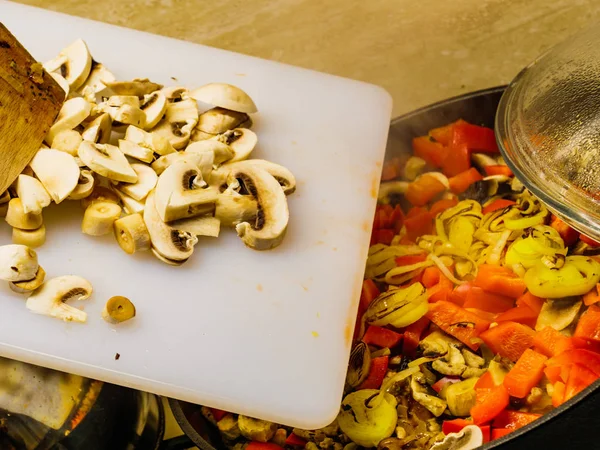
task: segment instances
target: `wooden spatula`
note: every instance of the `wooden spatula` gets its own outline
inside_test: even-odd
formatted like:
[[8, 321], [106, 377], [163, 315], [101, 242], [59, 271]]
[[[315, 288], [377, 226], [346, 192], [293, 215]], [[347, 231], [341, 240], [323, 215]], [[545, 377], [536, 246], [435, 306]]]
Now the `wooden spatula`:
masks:
[[0, 194], [4, 192], [29, 163], [41, 145], [50, 127], [58, 115], [65, 97], [65, 92], [4, 26], [0, 22]]

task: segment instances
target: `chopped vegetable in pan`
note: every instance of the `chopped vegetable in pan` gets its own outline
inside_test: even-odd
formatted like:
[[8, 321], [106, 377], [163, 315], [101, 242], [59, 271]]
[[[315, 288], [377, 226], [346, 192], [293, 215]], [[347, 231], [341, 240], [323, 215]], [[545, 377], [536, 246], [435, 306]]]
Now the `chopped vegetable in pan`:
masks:
[[500, 157], [493, 130], [460, 120], [414, 139], [412, 157], [391, 159], [385, 166], [375, 217], [343, 401], [336, 421], [321, 430], [292, 429], [204, 407], [204, 415], [218, 426], [227, 447], [272, 450], [278, 448], [352, 450], [363, 447], [384, 450], [423, 449], [471, 449], [523, 427], [580, 393], [600, 376], [600, 268], [598, 244], [573, 230], [523, 187]]

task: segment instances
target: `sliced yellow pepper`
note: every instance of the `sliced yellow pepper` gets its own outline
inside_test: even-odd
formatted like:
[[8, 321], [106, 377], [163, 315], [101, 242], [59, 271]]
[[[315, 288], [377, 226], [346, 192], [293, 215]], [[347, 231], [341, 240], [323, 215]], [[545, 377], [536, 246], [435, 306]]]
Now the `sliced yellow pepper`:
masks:
[[534, 295], [543, 298], [562, 298], [572, 296], [582, 295], [590, 291], [600, 280], [600, 263], [588, 257], [576, 255], [566, 257], [562, 267], [550, 267], [541, 260], [526, 272], [524, 280], [528, 290]]

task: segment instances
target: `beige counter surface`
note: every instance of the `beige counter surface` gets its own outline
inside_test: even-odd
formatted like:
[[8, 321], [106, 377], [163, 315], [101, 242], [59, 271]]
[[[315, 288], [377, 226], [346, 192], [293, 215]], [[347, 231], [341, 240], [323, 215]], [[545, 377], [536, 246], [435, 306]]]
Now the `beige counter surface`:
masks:
[[20, 0], [22, 3], [248, 54], [378, 84], [387, 89], [394, 98], [394, 116], [438, 100], [470, 91], [506, 83], [524, 66], [545, 49], [588, 24], [600, 21], [600, 0], [244, 0], [53, 0]]

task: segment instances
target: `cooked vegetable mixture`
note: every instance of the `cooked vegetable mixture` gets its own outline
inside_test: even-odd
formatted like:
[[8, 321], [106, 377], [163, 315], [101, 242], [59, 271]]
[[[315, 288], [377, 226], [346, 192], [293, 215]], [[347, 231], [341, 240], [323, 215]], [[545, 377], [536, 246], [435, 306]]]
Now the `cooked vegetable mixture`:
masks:
[[379, 197], [346, 382], [346, 392], [336, 421], [323, 429], [309, 431], [289, 428], [204, 407], [203, 414], [218, 426], [226, 446], [251, 450], [291, 448], [352, 450], [362, 447], [394, 450], [409, 449], [472, 449], [524, 426], [581, 392], [600, 376], [600, 258], [600, 244], [582, 236], [546, 209], [512, 174], [499, 155], [493, 130], [460, 120], [413, 139], [413, 155], [386, 163]]

